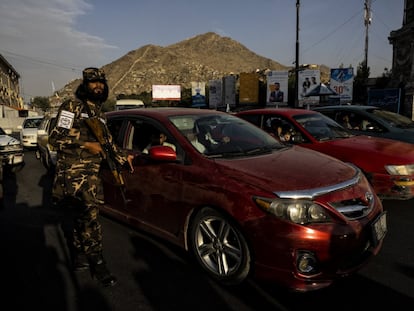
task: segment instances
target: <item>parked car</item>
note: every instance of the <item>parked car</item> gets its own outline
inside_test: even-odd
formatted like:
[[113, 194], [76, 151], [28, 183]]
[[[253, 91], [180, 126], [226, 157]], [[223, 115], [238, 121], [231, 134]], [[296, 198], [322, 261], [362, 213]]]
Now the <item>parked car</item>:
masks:
[[378, 195], [383, 199], [410, 199], [414, 197], [414, 148], [411, 144], [383, 138], [362, 135], [356, 136], [336, 122], [320, 113], [312, 110], [283, 108], [274, 109], [268, 108], [243, 111], [236, 114], [238, 116], [269, 132], [273, 131], [271, 127], [273, 122], [278, 120], [290, 128], [291, 134], [290, 143], [295, 144], [327, 154], [346, 162], [351, 162], [363, 171]]
[[56, 113], [51, 113], [53, 114], [48, 114], [44, 117], [39, 126], [37, 130], [37, 144], [38, 148], [36, 151], [36, 156], [41, 162], [46, 169], [50, 170], [54, 168], [56, 164], [57, 156], [56, 150], [49, 144], [48, 140], [51, 129], [53, 128], [56, 120]]
[[[122, 187], [115, 183], [110, 167], [103, 168], [102, 177], [104, 182], [105, 204], [101, 210], [104, 214], [173, 243], [188, 251], [207, 274], [224, 284], [238, 284], [250, 277], [270, 281], [296, 291], [309, 291], [329, 286], [338, 278], [355, 273], [380, 251], [386, 231], [386, 219], [381, 202], [359, 169], [336, 159], [301, 147], [283, 145], [267, 133], [247, 122], [227, 113], [211, 110], [184, 108], [149, 108], [107, 112], [108, 124], [115, 142], [122, 148], [135, 155], [133, 174], [124, 167], [121, 171], [126, 186]], [[152, 138], [164, 132], [168, 142], [176, 147], [154, 145]], [[147, 154], [141, 152], [152, 142]]]
[[15, 172], [20, 170], [24, 165], [24, 152], [23, 147], [19, 140], [9, 135], [0, 127], [0, 152], [1, 168], [1, 172], [8, 171]]
[[387, 138], [406, 142], [410, 143], [414, 143], [414, 121], [407, 117], [375, 106], [351, 105], [338, 105], [334, 106], [327, 106], [317, 107], [312, 110], [320, 112], [333, 119], [337, 122], [343, 125], [343, 119], [350, 119], [347, 127], [353, 134], [360, 135], [366, 135]]
[[22, 124], [22, 125], [17, 126], [20, 131], [20, 140], [24, 148], [30, 149], [34, 149], [37, 148], [37, 129], [43, 119], [43, 116], [28, 116], [30, 117], [26, 117]]

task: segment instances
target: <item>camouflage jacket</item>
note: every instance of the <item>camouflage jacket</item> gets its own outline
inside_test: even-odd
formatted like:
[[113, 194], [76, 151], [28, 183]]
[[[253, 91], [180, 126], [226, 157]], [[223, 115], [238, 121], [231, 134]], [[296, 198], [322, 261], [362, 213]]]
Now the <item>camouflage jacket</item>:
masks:
[[[59, 109], [56, 120], [56, 123], [49, 136], [49, 142], [57, 151], [56, 173], [54, 187], [54, 194], [57, 198], [67, 195], [78, 196], [84, 192], [93, 192], [93, 199], [97, 198], [102, 201], [102, 196], [101, 189], [94, 189], [97, 187], [101, 188], [101, 182], [99, 176], [100, 165], [103, 160], [102, 154], [93, 154], [83, 147], [84, 142], [96, 142], [97, 140], [85, 121], [90, 117], [88, 112], [92, 113], [91, 117], [99, 117], [102, 122], [108, 134], [108, 144], [115, 155], [115, 161], [122, 165], [126, 163], [127, 159], [127, 155], [118, 148], [114, 143], [107, 127], [105, 115], [101, 113], [94, 103], [69, 100], [63, 103]], [[85, 105], [89, 105], [89, 112]]]

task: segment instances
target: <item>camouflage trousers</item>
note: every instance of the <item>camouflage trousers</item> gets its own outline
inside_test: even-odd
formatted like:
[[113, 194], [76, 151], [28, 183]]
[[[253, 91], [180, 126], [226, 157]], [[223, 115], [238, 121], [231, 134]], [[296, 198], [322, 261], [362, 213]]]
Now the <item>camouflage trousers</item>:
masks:
[[100, 253], [102, 252], [102, 234], [101, 225], [98, 219], [99, 212], [99, 208], [95, 206], [96, 207], [90, 207], [80, 212], [79, 216], [74, 219], [73, 230], [73, 245], [75, 252], [80, 253], [85, 253], [86, 255]]
[[56, 168], [53, 190], [53, 195], [55, 203], [57, 207], [67, 208], [72, 210], [73, 219], [72, 240], [73, 251], [76, 253], [84, 253], [87, 255], [102, 252], [102, 234], [101, 225], [98, 218], [99, 214], [99, 207], [103, 202], [103, 191], [101, 179], [99, 177], [99, 171], [100, 167], [99, 163], [85, 161], [70, 163], [70, 161], [58, 162]]

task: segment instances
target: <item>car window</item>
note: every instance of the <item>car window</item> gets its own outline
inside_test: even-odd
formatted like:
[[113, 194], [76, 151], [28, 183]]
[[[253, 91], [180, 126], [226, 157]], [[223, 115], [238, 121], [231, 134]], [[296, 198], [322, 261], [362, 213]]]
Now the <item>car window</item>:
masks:
[[347, 138], [353, 135], [349, 131], [340, 125], [332, 119], [325, 116], [321, 114], [304, 114], [294, 116], [294, 119], [310, 134], [318, 141], [324, 141], [341, 138]]
[[156, 122], [151, 120], [136, 118], [115, 118], [108, 120], [108, 127], [117, 145], [123, 149], [132, 150], [142, 152], [150, 145], [152, 144], [155, 136], [159, 137], [161, 132], [167, 136], [166, 142], [176, 145], [176, 143], [170, 133], [167, 132], [163, 126]]
[[377, 109], [372, 109], [374, 110], [369, 110], [367, 111], [375, 116], [388, 123], [390, 126], [404, 129], [405, 128], [414, 128], [414, 121], [407, 117], [396, 113], [385, 110]]
[[171, 122], [190, 143], [200, 152], [208, 156], [218, 157], [237, 156], [242, 156], [249, 155], [253, 153], [268, 152], [276, 148], [284, 148], [285, 146], [280, 144], [276, 139], [259, 128], [240, 118], [228, 114], [220, 115], [194, 115], [174, 116], [170, 117]]
[[38, 128], [40, 124], [43, 119], [44, 118], [34, 118], [32, 119], [25, 119], [24, 123], [23, 124], [23, 128]]

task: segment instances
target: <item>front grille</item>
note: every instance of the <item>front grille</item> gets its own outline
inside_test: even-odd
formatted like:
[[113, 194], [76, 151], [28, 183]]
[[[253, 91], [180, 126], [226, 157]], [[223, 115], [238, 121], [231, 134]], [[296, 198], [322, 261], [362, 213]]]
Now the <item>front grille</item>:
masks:
[[354, 198], [356, 199], [351, 199], [338, 202], [332, 202], [330, 203], [334, 208], [348, 219], [352, 220], [364, 217], [369, 214], [372, 209], [373, 205], [373, 199], [369, 201], [364, 201], [359, 198]]

